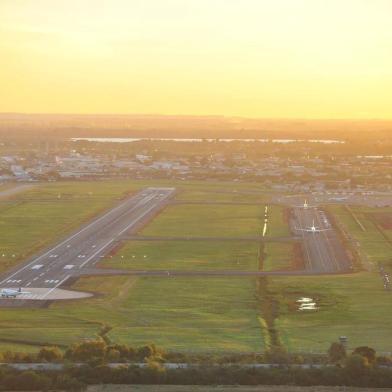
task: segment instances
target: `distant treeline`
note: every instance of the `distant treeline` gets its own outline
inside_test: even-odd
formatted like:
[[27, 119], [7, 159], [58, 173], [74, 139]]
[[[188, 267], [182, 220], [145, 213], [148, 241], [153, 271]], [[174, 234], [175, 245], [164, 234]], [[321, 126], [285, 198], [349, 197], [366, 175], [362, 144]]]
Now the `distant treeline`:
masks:
[[12, 130], [12, 137], [30, 138], [38, 136], [56, 138], [87, 137], [167, 137], [182, 138], [275, 138], [361, 140], [390, 140], [392, 129], [392, 121], [382, 120], [313, 120], [291, 119], [253, 119], [218, 116], [172, 116], [150, 115], [81, 115], [0, 113], [0, 138], [8, 138]]

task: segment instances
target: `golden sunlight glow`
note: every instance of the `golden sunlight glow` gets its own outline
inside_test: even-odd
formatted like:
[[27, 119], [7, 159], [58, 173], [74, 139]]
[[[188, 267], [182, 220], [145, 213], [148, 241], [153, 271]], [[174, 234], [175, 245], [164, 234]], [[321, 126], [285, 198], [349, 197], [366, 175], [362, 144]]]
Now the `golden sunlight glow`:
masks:
[[102, 113], [221, 114], [255, 117], [350, 118], [392, 118], [392, 0], [0, 0], [0, 111]]

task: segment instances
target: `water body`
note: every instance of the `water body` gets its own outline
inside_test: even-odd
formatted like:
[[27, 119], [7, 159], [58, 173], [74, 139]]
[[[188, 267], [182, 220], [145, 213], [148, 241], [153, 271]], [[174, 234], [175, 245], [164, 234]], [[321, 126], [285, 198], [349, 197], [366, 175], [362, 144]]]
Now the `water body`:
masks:
[[82, 137], [80, 138], [71, 138], [70, 140], [74, 142], [80, 141], [99, 142], [124, 143], [136, 142], [141, 141], [161, 141], [184, 142], [231, 142], [235, 141], [248, 142], [257, 142], [268, 143], [268, 142], [285, 144], [292, 143], [307, 142], [311, 143], [332, 144], [344, 144], [345, 141], [338, 140], [316, 139], [252, 139], [230, 138], [162, 138], [116, 138], [104, 137], [100, 138], [88, 137]]

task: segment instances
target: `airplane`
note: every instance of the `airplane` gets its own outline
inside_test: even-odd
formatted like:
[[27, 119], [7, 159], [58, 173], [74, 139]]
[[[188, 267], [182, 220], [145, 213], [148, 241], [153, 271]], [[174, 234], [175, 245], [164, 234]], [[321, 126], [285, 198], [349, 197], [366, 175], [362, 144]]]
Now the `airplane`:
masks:
[[1, 289], [0, 293], [1, 297], [5, 297], [7, 298], [11, 297], [15, 298], [20, 295], [25, 294], [30, 294], [30, 292], [22, 291], [22, 289], [21, 288], [17, 289], [6, 288], [2, 289]]
[[296, 228], [296, 230], [299, 230], [307, 232], [316, 233], [322, 232], [325, 231], [330, 230], [330, 228], [322, 229], [318, 227], [315, 226], [315, 223], [313, 219], [313, 221], [312, 226], [307, 227], [304, 229], [300, 228]]
[[316, 208], [316, 206], [310, 205], [308, 203], [306, 199], [305, 198], [304, 204], [296, 207], [306, 209], [311, 208]]

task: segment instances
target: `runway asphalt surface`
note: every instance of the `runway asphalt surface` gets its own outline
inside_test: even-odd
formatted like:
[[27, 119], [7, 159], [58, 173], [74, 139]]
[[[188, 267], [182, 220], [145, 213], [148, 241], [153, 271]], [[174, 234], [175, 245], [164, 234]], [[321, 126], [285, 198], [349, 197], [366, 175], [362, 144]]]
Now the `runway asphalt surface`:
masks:
[[0, 282], [0, 288], [20, 288], [31, 293], [19, 295], [17, 299], [34, 299], [41, 300], [51, 298], [54, 290], [61, 286], [72, 276], [77, 276], [86, 268], [91, 268], [115, 246], [117, 238], [129, 232], [151, 214], [160, 209], [170, 198], [175, 192], [175, 188], [146, 188], [90, 222], [69, 235], [63, 240], [37, 255], [8, 273]]
[[[351, 269], [351, 264], [343, 244], [337, 233], [331, 224], [327, 216], [323, 210], [316, 207], [310, 207], [306, 208], [300, 207], [294, 207], [291, 222], [293, 232], [297, 235], [302, 235], [302, 247], [305, 264], [305, 270], [309, 272], [318, 273], [326, 273], [349, 272]], [[320, 232], [310, 232], [306, 231], [314, 224], [315, 227], [321, 230]]]

